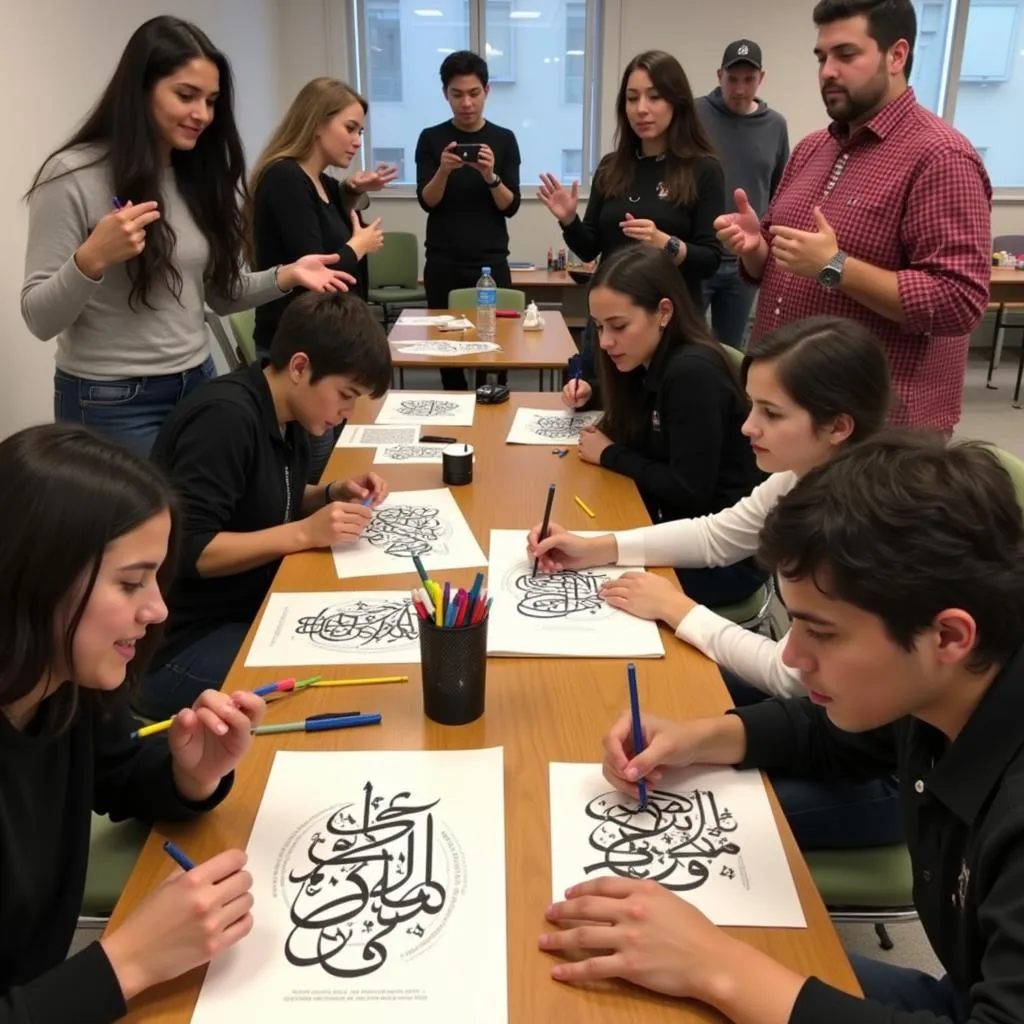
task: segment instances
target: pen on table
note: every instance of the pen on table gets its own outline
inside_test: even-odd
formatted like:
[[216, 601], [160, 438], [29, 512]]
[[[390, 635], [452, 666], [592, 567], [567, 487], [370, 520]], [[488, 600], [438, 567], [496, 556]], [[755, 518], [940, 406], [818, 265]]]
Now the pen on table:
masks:
[[417, 591], [413, 590], [411, 593], [411, 600], [418, 617], [422, 620], [426, 621], [428, 618], [428, 614], [426, 608], [420, 599]]
[[283, 680], [260, 687], [252, 691], [254, 695], [262, 697], [269, 695], [276, 692], [285, 693], [304, 688], [319, 680], [322, 676], [316, 675], [304, 680], [297, 681], [293, 678]]
[[194, 869], [195, 865], [193, 861], [175, 844], [169, 840], [165, 840], [163, 844], [163, 848], [168, 855], [186, 872]]
[[450, 605], [450, 582], [444, 582], [443, 597], [443, 618], [446, 618]]
[[422, 582], [426, 587], [429, 582], [429, 578], [421, 561], [417, 555], [412, 555], [412, 559], [416, 570]]
[[400, 683], [408, 682], [409, 676], [385, 676], [383, 677], [371, 677], [328, 680], [321, 680], [311, 685], [315, 688], [322, 688], [377, 684]]
[[472, 621], [472, 615], [479, 597], [484, 580], [484, 574], [479, 572], [475, 576], [474, 582], [469, 592], [468, 598], [469, 612], [467, 617], [468, 621]]
[[[541, 530], [538, 540], [543, 541], [547, 536], [553, 502], [556, 488], [553, 482], [549, 487]], [[539, 557], [535, 561], [531, 575], [531, 579], [536, 576], [539, 563]]]
[[301, 721], [257, 726], [250, 731], [254, 735], [264, 735], [300, 731], [306, 732], [323, 731], [380, 724], [382, 717], [380, 713], [362, 714], [343, 713], [337, 714], [329, 713], [324, 715], [312, 716]]
[[579, 496], [574, 496], [574, 500], [578, 505], [590, 518], [594, 518], [595, 514], [583, 501]]
[[420, 438], [420, 443], [449, 444], [455, 444], [457, 438], [437, 435], [425, 435]]
[[[639, 704], [636, 675], [636, 669], [634, 663], [629, 663], [627, 667], [628, 684], [632, 722], [632, 737], [635, 759], [645, 748]], [[642, 778], [637, 781], [641, 808], [647, 810], [647, 796], [646, 783]]]

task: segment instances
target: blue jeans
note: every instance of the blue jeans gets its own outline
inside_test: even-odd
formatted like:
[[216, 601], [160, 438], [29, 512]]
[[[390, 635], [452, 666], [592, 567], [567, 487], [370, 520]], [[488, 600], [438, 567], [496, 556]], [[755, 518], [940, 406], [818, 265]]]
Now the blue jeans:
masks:
[[[892, 776], [863, 782], [824, 782], [784, 775], [770, 770], [768, 775], [799, 846], [802, 850], [858, 848], [891, 845], [904, 841], [903, 815], [897, 779]], [[736, 707], [747, 706], [769, 698], [767, 694], [751, 686], [727, 669], [719, 668]]]
[[744, 350], [750, 311], [756, 295], [756, 288], [745, 283], [740, 276], [737, 260], [723, 260], [715, 274], [703, 282], [702, 288], [706, 312], [710, 306], [712, 330], [718, 340], [740, 350]]
[[176, 404], [202, 384], [217, 375], [213, 359], [209, 357], [202, 364], [187, 371], [162, 376], [125, 378], [114, 380], [90, 380], [70, 375], [58, 369], [54, 375], [54, 421], [80, 423], [127, 447], [139, 455], [148, 457], [163, 421]]
[[150, 670], [133, 697], [133, 705], [138, 713], [150, 719], [163, 720], [193, 703], [204, 690], [221, 688], [249, 629], [248, 623], [229, 623], [216, 628], [180, 651], [165, 663]]
[[950, 1020], [957, 1024], [964, 1024], [967, 1018], [966, 1011], [948, 975], [939, 979], [920, 971], [853, 954], [849, 959], [866, 999], [906, 1012], [927, 1012]]

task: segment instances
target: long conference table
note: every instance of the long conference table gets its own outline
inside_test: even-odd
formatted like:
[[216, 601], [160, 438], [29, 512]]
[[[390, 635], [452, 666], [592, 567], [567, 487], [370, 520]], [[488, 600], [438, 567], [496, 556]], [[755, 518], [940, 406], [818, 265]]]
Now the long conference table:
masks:
[[[583, 658], [493, 658], [488, 661], [486, 714], [461, 728], [439, 726], [423, 716], [419, 666], [379, 666], [379, 675], [406, 674], [409, 683], [355, 687], [359, 708], [383, 713], [381, 727], [311, 734], [295, 733], [260, 736], [238, 770], [234, 790], [219, 808], [188, 825], [161, 825], [160, 833], [181, 843], [196, 861], [247, 843], [276, 750], [443, 750], [503, 746], [505, 763], [507, 947], [510, 1024], [584, 1020], [589, 1024], [718, 1021], [721, 1015], [701, 1004], [668, 999], [619, 982], [572, 988], [549, 978], [553, 959], [538, 949], [537, 938], [546, 928], [544, 913], [551, 900], [548, 785], [549, 761], [600, 762], [602, 735], [627, 704], [623, 661]], [[471, 441], [478, 452], [473, 484], [450, 489], [484, 550], [491, 527], [523, 529], [540, 519], [549, 483], [559, 485], [553, 518], [572, 530], [613, 530], [650, 522], [631, 480], [582, 462], [574, 452], [561, 459], [547, 446], [506, 446], [505, 439], [517, 406], [558, 408], [558, 397], [549, 393], [517, 393], [503, 406], [478, 406], [473, 428], [444, 428], [461, 441]], [[854, 974], [773, 793], [770, 798], [807, 921], [807, 929], [728, 929], [800, 973], [812, 974], [851, 993], [859, 993]], [[666, 658], [638, 662], [641, 704], [646, 713], [683, 719], [722, 713], [730, 703], [716, 666], [663, 629]], [[318, 551], [287, 557], [275, 578], [273, 592], [412, 588], [417, 582], [415, 572], [378, 579], [338, 579], [330, 552]], [[187, 1024], [206, 971], [202, 967], [133, 999], [127, 1020], [149, 1024]], [[145, 895], [174, 869], [156, 836], [151, 833], [108, 927], [116, 928]], [[308, 690], [268, 709], [266, 722], [289, 721], [330, 710], [339, 700], [333, 690]], [[440, 465], [384, 466], [392, 491], [442, 487]], [[225, 684], [225, 691], [249, 689], [292, 673], [288, 666], [270, 670], [243, 667], [252, 634], [252, 630]], [[373, 448], [335, 450], [324, 479], [342, 479], [371, 469]], [[297, 669], [303, 676], [322, 671], [334, 676], [378, 674], [326, 665]], [[350, 422], [373, 423], [379, 403], [363, 399]], [[454, 583], [469, 586], [476, 569], [445, 573]], [[590, 520], [572, 499], [578, 494], [596, 515]], [[473, 950], [465, 950], [466, 969], [473, 970]], [[450, 1008], [453, 1021], [460, 1020], [457, 1006]]]

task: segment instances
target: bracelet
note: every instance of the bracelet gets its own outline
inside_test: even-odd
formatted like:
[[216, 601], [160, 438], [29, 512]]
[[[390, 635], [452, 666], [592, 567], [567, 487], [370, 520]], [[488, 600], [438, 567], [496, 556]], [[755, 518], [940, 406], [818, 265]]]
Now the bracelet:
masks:
[[279, 264], [274, 267], [274, 283], [278, 290], [285, 294], [286, 289], [282, 288], [279, 281], [279, 275], [282, 268], [282, 265]]
[[332, 502], [331, 493], [331, 487], [334, 482], [333, 480], [326, 485], [325, 490], [325, 495], [324, 506], [328, 505]]

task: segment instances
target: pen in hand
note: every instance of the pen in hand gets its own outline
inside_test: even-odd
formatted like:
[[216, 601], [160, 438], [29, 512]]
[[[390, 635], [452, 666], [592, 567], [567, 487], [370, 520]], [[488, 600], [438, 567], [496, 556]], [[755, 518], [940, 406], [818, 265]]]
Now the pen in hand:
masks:
[[[638, 756], [645, 748], [638, 696], [635, 663], [629, 663], [627, 667], [628, 683], [632, 722], [633, 757]], [[647, 810], [647, 793], [646, 784], [643, 779], [639, 779], [637, 783], [640, 806], [643, 810]]]

